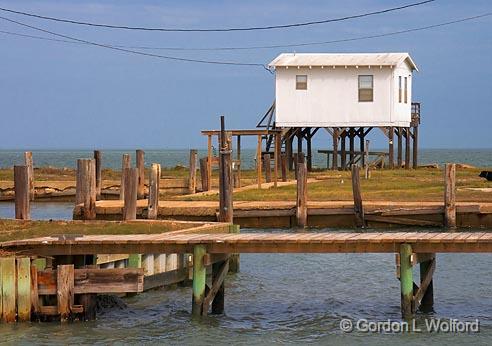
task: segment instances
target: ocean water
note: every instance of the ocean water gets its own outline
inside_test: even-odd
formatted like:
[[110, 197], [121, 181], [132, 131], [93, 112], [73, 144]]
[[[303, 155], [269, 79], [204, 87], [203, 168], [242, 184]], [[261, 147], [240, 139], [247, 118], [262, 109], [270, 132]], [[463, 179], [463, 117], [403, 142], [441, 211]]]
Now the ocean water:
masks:
[[[424, 164], [437, 163], [442, 164], [448, 162], [463, 163], [481, 167], [492, 167], [492, 149], [421, 149], [419, 155], [419, 164]], [[89, 158], [93, 157], [93, 152], [89, 150], [35, 150], [33, 153], [33, 160], [36, 167], [46, 166], [61, 167], [69, 167], [74, 168], [76, 165], [76, 160], [80, 158]], [[159, 163], [164, 167], [174, 167], [178, 165], [188, 166], [189, 162], [189, 150], [145, 150], [145, 164]], [[102, 160], [104, 168], [121, 169], [121, 158], [124, 153], [131, 153], [133, 162], [135, 159], [135, 150], [102, 150]], [[11, 167], [16, 164], [23, 164], [23, 150], [0, 150], [0, 168]], [[254, 167], [256, 153], [254, 149], [242, 149], [241, 153], [242, 163], [242, 167], [246, 169]], [[326, 166], [326, 156], [321, 154], [317, 153], [317, 149], [313, 149], [313, 166], [322, 168]], [[206, 150], [198, 150], [199, 157], [206, 157], [207, 153]], [[387, 149], [375, 149], [375, 151], [381, 151]], [[213, 152], [217, 154], [216, 147]]]
[[[418, 313], [414, 324], [422, 331], [410, 333], [374, 332], [354, 331], [347, 334], [340, 329], [342, 319], [350, 319], [356, 326], [358, 319], [370, 322], [401, 321], [399, 281], [395, 278], [395, 260], [393, 254], [241, 254], [241, 273], [230, 275], [226, 278], [225, 314], [197, 319], [191, 318], [191, 287], [152, 290], [124, 300], [126, 308], [106, 309], [94, 322], [54, 323], [38, 323], [0, 324], [0, 343], [11, 345], [67, 345], [71, 344], [130, 345], [180, 344], [185, 345], [267, 345], [281, 343], [297, 345], [303, 343], [326, 345], [421, 345], [450, 345], [455, 344], [490, 345], [492, 341], [492, 254], [438, 254], [434, 282], [435, 312], [427, 314]], [[430, 332], [426, 331], [426, 322], [432, 319], [467, 321], [479, 321], [479, 332], [460, 333]], [[35, 203], [33, 209], [34, 218], [70, 219], [72, 203]], [[12, 203], [0, 203], [0, 217], [11, 217], [13, 207]], [[276, 232], [276, 229], [266, 230], [246, 229], [242, 232]]]

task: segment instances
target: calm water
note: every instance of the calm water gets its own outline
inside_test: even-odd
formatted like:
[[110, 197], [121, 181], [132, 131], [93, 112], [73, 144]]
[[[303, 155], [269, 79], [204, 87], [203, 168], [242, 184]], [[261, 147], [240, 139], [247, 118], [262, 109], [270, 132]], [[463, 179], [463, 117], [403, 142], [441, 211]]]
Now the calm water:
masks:
[[[492, 167], [492, 149], [421, 149], [419, 160], [420, 164], [453, 162], [462, 163], [483, 167]], [[77, 158], [92, 158], [93, 152], [88, 150], [82, 151], [64, 151], [60, 150], [52, 151], [46, 151], [38, 150], [33, 152], [34, 166], [75, 167]], [[159, 163], [164, 167], [173, 167], [177, 165], [181, 165], [188, 166], [189, 154], [189, 150], [146, 150], [145, 160], [146, 165], [153, 163]], [[135, 151], [133, 150], [124, 151], [120, 150], [103, 150], [103, 166], [106, 168], [121, 169], [121, 156], [125, 153], [131, 153], [134, 161]], [[14, 164], [23, 164], [23, 151], [19, 150], [0, 150], [0, 168], [10, 167]], [[255, 151], [251, 149], [243, 149], [241, 153], [244, 168], [252, 168], [254, 164]], [[313, 152], [313, 165], [319, 167], [326, 167], [326, 156], [318, 154], [316, 148]], [[206, 150], [198, 150], [199, 157], [206, 157]]]
[[[241, 259], [241, 273], [226, 277], [226, 315], [191, 320], [191, 288], [161, 289], [147, 292], [125, 300], [128, 308], [107, 310], [95, 322], [61, 325], [57, 323], [0, 325], [0, 342], [8, 344], [186, 344], [258, 344], [265, 345], [274, 343], [359, 344], [417, 344], [440, 345], [457, 344], [490, 345], [492, 338], [492, 254], [438, 254], [434, 284], [435, 314], [417, 315], [417, 326], [425, 328], [424, 318], [455, 318], [463, 321], [480, 320], [480, 332], [471, 334], [418, 333], [404, 335], [357, 332], [346, 334], [339, 330], [340, 320], [344, 318], [355, 320], [362, 318], [372, 321], [400, 320], [399, 282], [395, 277], [394, 254], [242, 254]], [[70, 218], [72, 205], [68, 203], [36, 203], [32, 213], [37, 218]], [[12, 203], [2, 203], [0, 207], [0, 217], [11, 217]]]

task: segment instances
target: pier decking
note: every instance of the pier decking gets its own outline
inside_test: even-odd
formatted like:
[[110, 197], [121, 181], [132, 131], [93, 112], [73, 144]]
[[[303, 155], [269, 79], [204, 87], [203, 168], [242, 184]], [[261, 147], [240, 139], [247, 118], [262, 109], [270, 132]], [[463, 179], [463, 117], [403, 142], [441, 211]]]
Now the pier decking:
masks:
[[279, 233], [197, 234], [190, 233], [178, 234], [162, 234], [146, 235], [142, 234], [126, 235], [92, 235], [69, 238], [57, 237], [44, 237], [12, 241], [1, 243], [0, 248], [8, 251], [28, 253], [59, 255], [70, 255], [94, 253], [177, 253], [192, 253], [195, 246], [201, 245], [206, 247], [208, 253], [345, 253], [398, 253], [401, 244], [410, 244], [414, 253], [443, 252], [462, 252], [466, 253], [483, 252], [492, 252], [492, 232], [430, 232], [354, 233], [330, 232], [328, 233]]

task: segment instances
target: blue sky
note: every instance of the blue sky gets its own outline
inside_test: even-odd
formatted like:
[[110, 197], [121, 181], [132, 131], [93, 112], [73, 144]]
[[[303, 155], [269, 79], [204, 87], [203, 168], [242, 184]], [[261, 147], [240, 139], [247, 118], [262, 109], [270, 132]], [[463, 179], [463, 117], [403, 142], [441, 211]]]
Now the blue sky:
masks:
[[[252, 128], [274, 99], [274, 77], [259, 67], [233, 67], [182, 63], [126, 54], [100, 48], [21, 38], [0, 34], [0, 64], [1, 126], [0, 149], [25, 148], [179, 148], [204, 147], [206, 143], [199, 130], [219, 127], [219, 114], [225, 114], [228, 128]], [[295, 52], [365, 52], [408, 51], [421, 69], [414, 79], [414, 101], [422, 102], [421, 146], [429, 148], [491, 148], [492, 110], [492, 16], [478, 20], [425, 31], [384, 38], [314, 47], [295, 48]], [[170, 27], [216, 27], [270, 25], [337, 17], [378, 10], [409, 3], [415, 0], [399, 1], [352, 0], [338, 1], [186, 1], [40, 1], [0, 1], [0, 6], [51, 16], [113, 24]], [[342, 22], [292, 29], [256, 32], [216, 33], [182, 33], [140, 32], [91, 28], [51, 22], [4, 13], [0, 15], [57, 32], [89, 40], [111, 44], [194, 47], [257, 45], [327, 40], [382, 33], [438, 23], [492, 11], [492, 3], [486, 0], [466, 1], [439, 0], [432, 3], [396, 12]], [[267, 63], [280, 53], [291, 49], [263, 50], [231, 52], [176, 52], [160, 51], [156, 53], [192, 58]], [[47, 36], [43, 34], [0, 20], [0, 30]], [[329, 146], [329, 137], [323, 134], [315, 137], [315, 147]], [[375, 147], [384, 143], [382, 134], [373, 138]]]

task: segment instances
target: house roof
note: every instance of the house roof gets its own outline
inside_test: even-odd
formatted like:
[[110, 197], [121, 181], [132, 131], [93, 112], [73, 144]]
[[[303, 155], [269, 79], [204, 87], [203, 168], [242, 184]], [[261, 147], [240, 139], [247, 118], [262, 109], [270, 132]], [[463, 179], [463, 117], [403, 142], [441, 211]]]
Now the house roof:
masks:
[[289, 66], [395, 66], [405, 61], [408, 63], [411, 69], [418, 71], [418, 68], [408, 53], [282, 53], [273, 60], [269, 65], [270, 67]]

